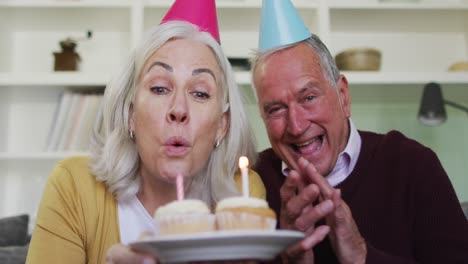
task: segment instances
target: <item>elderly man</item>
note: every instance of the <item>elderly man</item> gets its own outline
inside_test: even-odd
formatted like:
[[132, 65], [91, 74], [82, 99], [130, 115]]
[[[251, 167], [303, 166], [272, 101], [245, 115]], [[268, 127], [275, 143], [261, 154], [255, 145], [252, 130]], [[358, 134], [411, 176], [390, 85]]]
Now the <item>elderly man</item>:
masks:
[[448, 177], [434, 152], [394, 130], [384, 135], [357, 130], [350, 118], [351, 99], [346, 78], [340, 74], [329, 51], [317, 36], [310, 34], [289, 0], [267, 0], [263, 2], [259, 50], [253, 64], [253, 80], [258, 100], [259, 110], [264, 121], [272, 148], [261, 152], [256, 168], [266, 185], [268, 202], [280, 217], [280, 228], [295, 229], [306, 232], [306, 238], [288, 250], [288, 257], [294, 257], [293, 262], [341, 263], [468, 263], [468, 225]]

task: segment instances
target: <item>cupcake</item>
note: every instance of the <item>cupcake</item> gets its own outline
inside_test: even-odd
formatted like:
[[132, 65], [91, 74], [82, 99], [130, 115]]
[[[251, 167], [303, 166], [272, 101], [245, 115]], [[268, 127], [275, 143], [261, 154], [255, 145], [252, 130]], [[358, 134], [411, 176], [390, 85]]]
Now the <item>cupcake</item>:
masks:
[[274, 230], [276, 227], [276, 215], [274, 211], [270, 209], [266, 201], [262, 199], [251, 197], [231, 197], [222, 200], [217, 204], [215, 213], [217, 226], [219, 230]]
[[158, 208], [155, 213], [154, 220], [157, 229], [158, 235], [167, 235], [180, 234], [204, 232], [214, 231], [216, 229], [215, 218], [205, 203], [201, 200], [187, 199], [186, 200], [174, 201]]

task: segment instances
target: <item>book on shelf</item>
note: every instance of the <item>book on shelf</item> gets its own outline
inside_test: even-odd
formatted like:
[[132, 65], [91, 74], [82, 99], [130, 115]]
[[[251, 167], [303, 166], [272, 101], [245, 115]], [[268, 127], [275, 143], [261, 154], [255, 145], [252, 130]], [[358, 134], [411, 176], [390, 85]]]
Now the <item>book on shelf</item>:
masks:
[[57, 147], [55, 150], [57, 151], [61, 151], [65, 150], [66, 141], [71, 133], [73, 127], [75, 122], [77, 122], [76, 118], [80, 107], [81, 107], [80, 104], [84, 103], [81, 94], [77, 93], [73, 93], [71, 102], [70, 106], [70, 110], [65, 121], [62, 133]]
[[46, 150], [49, 151], [56, 151], [60, 140], [64, 125], [71, 107], [71, 102], [73, 93], [69, 91], [64, 91], [61, 96], [57, 107], [54, 116], [48, 138]]
[[84, 112], [75, 131], [75, 135], [71, 141], [72, 141], [71, 145], [67, 148], [70, 150], [84, 151], [89, 149], [89, 144], [95, 121], [97, 119], [98, 111], [102, 96], [95, 94], [86, 95], [86, 107]]
[[74, 140], [79, 136], [77, 132], [78, 128], [84, 121], [83, 117], [87, 107], [89, 107], [89, 101], [91, 100], [88, 100], [89, 95], [84, 95], [80, 94], [79, 97], [78, 104], [75, 108], [70, 120], [72, 121], [71, 126], [67, 134], [64, 139], [63, 144], [60, 149], [66, 151], [74, 150], [71, 147], [71, 146]]
[[103, 101], [103, 96], [101, 96], [100, 101], [100, 103], [98, 109], [98, 114], [94, 124], [94, 126], [99, 134], [103, 134], [102, 133], [104, 129], [103, 122], [103, 113], [102, 115], [103, 108], [102, 99]]
[[88, 150], [89, 143], [92, 130], [97, 121], [98, 110], [100, 106], [102, 95], [96, 94], [73, 92], [67, 91], [63, 93], [60, 99], [49, 135], [46, 151], [84, 151]]

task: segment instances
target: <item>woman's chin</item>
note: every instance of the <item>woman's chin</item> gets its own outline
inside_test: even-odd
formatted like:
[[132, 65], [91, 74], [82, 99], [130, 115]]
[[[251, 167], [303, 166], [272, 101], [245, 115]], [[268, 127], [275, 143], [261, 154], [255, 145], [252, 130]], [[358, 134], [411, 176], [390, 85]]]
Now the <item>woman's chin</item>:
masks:
[[185, 179], [185, 177], [190, 177], [191, 172], [189, 164], [186, 163], [188, 162], [180, 161], [169, 161], [160, 165], [162, 166], [160, 170], [161, 174], [165, 178], [175, 181], [175, 180], [178, 175], [182, 175]]

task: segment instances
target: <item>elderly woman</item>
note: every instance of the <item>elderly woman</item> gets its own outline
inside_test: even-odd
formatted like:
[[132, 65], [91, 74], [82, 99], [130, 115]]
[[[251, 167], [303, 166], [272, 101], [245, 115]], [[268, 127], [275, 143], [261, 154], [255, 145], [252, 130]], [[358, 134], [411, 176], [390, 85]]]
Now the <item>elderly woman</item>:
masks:
[[[64, 160], [58, 163], [49, 178], [39, 210], [27, 260], [28, 263], [99, 263], [112, 262], [132, 252], [123, 245], [137, 239], [143, 232], [155, 230], [151, 217], [157, 208], [176, 199], [175, 178], [179, 174], [184, 177], [186, 196], [202, 200], [212, 207], [219, 200], [228, 196], [239, 195], [240, 177], [236, 176], [238, 158], [243, 154], [255, 161], [255, 150], [250, 130], [231, 68], [218, 43], [211, 35], [186, 22], [167, 22], [150, 31], [130, 59], [105, 90], [102, 114], [103, 122], [100, 134], [95, 132], [91, 158], [77, 157]], [[250, 172], [251, 196], [264, 197], [266, 192], [256, 173]]]

